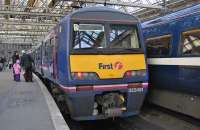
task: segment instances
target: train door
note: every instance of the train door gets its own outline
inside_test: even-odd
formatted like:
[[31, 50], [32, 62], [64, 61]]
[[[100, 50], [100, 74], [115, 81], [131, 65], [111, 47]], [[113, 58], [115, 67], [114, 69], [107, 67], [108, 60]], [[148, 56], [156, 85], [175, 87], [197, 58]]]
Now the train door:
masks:
[[52, 52], [53, 66], [53, 78], [56, 79], [58, 78], [57, 69], [57, 57], [58, 45], [57, 38], [58, 37], [54, 36], [51, 41], [52, 41], [53, 49], [52, 47]]

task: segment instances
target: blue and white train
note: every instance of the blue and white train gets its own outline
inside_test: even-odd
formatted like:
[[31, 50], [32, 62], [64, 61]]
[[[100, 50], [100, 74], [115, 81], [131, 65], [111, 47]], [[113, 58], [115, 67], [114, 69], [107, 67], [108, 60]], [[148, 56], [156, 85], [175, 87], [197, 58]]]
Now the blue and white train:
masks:
[[150, 73], [150, 83], [152, 87], [150, 94], [150, 101], [156, 104], [178, 112], [186, 114], [199, 119], [200, 117], [200, 4], [169, 14], [165, 16], [154, 19], [143, 23], [142, 25], [145, 42], [147, 49], [148, 61]]
[[58, 97], [58, 99], [67, 105], [62, 105], [62, 109], [66, 110], [74, 120], [93, 120], [110, 118], [115, 117], [124, 117], [136, 115], [138, 114], [148, 89], [148, 74], [146, 62], [146, 54], [142, 36], [141, 25], [138, 19], [134, 16], [105, 7], [91, 7], [78, 10], [64, 17], [47, 35], [42, 44], [38, 45], [33, 52], [35, 63], [36, 72], [40, 74], [49, 84], [48, 86], [55, 97]]

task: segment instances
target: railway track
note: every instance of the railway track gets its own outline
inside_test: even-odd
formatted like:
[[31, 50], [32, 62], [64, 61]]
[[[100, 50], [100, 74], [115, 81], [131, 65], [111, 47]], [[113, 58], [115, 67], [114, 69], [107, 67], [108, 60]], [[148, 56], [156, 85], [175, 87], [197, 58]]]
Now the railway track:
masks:
[[200, 130], [200, 120], [194, 119], [190, 117], [165, 109], [164, 108], [153, 105], [147, 104], [144, 105], [139, 115], [137, 116], [130, 117], [126, 118], [118, 118], [102, 120], [90, 121], [78, 121], [72, 120], [68, 114], [62, 108], [66, 104], [61, 104], [55, 99], [56, 102], [61, 111], [66, 122], [69, 126], [71, 130]]
[[189, 121], [184, 118], [177, 117], [176, 115], [171, 115], [162, 111], [159, 109], [151, 108], [147, 111], [145, 107], [140, 115], [134, 117], [124, 118], [109, 119], [105, 120], [91, 121], [77, 121], [71, 120], [69, 116], [68, 115], [64, 115], [65, 119], [71, 130], [200, 130], [200, 125], [196, 122], [198, 121], [192, 123], [193, 119]]

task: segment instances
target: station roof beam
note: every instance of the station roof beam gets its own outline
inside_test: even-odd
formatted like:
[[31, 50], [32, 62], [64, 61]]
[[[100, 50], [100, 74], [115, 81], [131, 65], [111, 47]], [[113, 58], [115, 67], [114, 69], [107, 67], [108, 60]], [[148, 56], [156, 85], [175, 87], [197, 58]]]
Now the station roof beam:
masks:
[[[27, 7], [33, 7], [35, 2], [37, 1], [35, 0], [28, 0], [27, 5]], [[26, 9], [23, 11], [28, 12], [30, 11], [30, 8], [24, 8]]]
[[49, 8], [53, 8], [56, 4], [58, 2], [60, 2], [60, 0], [51, 0], [51, 1], [48, 5]]
[[[44, 13], [37, 11], [39, 12], [35, 11], [37, 12], [29, 12], [21, 11], [21, 7], [5, 6], [4, 7], [0, 6], [0, 14], [3, 15], [10, 15], [8, 14], [17, 15], [36, 16], [53, 17], [63, 17], [64, 15], [65, 14], [55, 13], [51, 13], [53, 12], [48, 13]], [[44, 9], [42, 8], [36, 8], [39, 9]], [[29, 7], [30, 9], [32, 8], [30, 7]], [[35, 7], [34, 9], [36, 9]]]
[[[10, 6], [10, 0], [4, 0], [4, 4], [7, 6]], [[10, 15], [11, 14], [6, 14], [8, 15], [4, 15], [4, 17], [5, 19], [9, 19]]]
[[9, 25], [24, 25], [37, 26], [52, 26], [56, 25], [55, 21], [54, 23], [52, 22], [48, 22], [50, 23], [46, 22], [42, 23], [43, 22], [30, 22], [26, 21], [28, 22], [18, 21], [0, 21], [0, 24]]
[[114, 1], [108, 0], [104, 1], [100, 0], [73, 0], [73, 2], [77, 2], [90, 3], [101, 4], [106, 5], [104, 4], [109, 5], [124, 6], [131, 7], [135, 7], [146, 8], [159, 9], [163, 9], [163, 6], [155, 5], [145, 4], [139, 3], [141, 4], [128, 2], [116, 1], [118, 0]]

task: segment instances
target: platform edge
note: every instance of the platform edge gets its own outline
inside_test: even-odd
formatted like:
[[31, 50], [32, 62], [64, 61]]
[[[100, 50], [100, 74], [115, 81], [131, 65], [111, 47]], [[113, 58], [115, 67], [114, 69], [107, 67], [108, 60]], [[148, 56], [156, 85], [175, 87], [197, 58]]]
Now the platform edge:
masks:
[[52, 121], [54, 126], [55, 130], [70, 130], [69, 126], [68, 126], [63, 117], [54, 100], [45, 86], [38, 77], [34, 74], [34, 78], [35, 78], [37, 82], [40, 87], [45, 98], [46, 103], [47, 103], [51, 118]]

